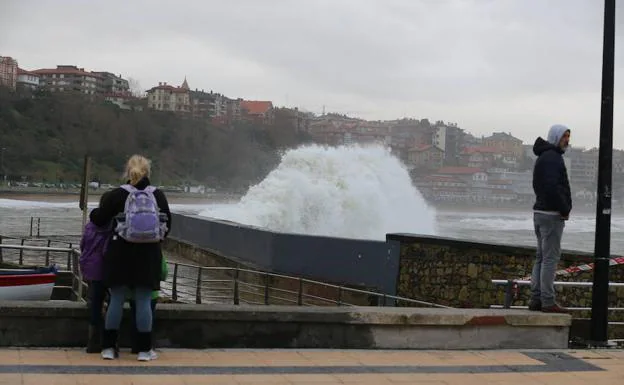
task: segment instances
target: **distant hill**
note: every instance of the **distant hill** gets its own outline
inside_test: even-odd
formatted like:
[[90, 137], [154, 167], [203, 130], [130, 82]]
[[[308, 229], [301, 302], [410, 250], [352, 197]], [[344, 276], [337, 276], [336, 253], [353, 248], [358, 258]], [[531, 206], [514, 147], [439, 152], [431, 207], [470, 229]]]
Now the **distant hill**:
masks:
[[215, 126], [208, 122], [182, 118], [172, 113], [152, 111], [128, 111], [101, 100], [90, 101], [79, 95], [56, 95], [41, 93], [30, 95], [19, 95], [0, 87], [0, 146], [3, 150], [3, 166], [10, 179], [19, 180], [23, 179], [46, 183], [74, 183], [79, 181], [85, 152], [92, 156], [92, 177], [104, 183], [117, 183], [120, 179], [126, 159], [134, 153], [144, 154], [153, 161], [152, 178], [157, 184], [206, 183], [213, 187], [224, 189], [241, 189], [262, 179], [279, 161], [278, 150], [293, 147], [310, 140], [303, 134], [296, 133], [285, 118], [281, 123], [276, 114], [276, 123], [271, 126], [260, 126], [242, 122], [230, 127]]

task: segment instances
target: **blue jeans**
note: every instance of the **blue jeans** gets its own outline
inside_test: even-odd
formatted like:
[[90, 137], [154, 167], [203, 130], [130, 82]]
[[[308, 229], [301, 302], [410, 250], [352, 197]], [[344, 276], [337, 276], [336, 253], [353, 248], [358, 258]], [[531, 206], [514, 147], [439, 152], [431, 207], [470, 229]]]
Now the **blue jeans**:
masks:
[[549, 307], [555, 305], [555, 295], [554, 280], [557, 267], [561, 254], [561, 241], [565, 225], [565, 221], [558, 215], [551, 215], [540, 213], [534, 213], [534, 227], [537, 240], [537, 248], [536, 257], [532, 272], [531, 283], [532, 301], [541, 301], [543, 307]]
[[[141, 333], [148, 333], [152, 331], [152, 316], [151, 301], [152, 289], [148, 287], [136, 287], [134, 295], [136, 306], [135, 318], [137, 331]], [[110, 288], [111, 296], [106, 316], [105, 325], [105, 330], [119, 330], [123, 313], [123, 305], [125, 301], [126, 291], [126, 286], [117, 286]]]

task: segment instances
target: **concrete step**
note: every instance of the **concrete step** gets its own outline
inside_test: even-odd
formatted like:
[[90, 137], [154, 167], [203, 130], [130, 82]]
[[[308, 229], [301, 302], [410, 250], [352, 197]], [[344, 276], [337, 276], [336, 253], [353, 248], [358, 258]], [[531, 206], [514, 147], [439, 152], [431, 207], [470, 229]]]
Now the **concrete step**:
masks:
[[[549, 314], [519, 310], [491, 309], [457, 309], [370, 307], [324, 307], [164, 304], [159, 304], [156, 311], [154, 339], [158, 347], [193, 348], [327, 348], [362, 349], [563, 349], [568, 347], [571, 316], [563, 314]], [[42, 347], [85, 346], [88, 326], [88, 310], [85, 304], [66, 301], [25, 302], [5, 301], [0, 303], [0, 328], [3, 332], [0, 346], [38, 346]], [[128, 346], [131, 339], [128, 310], [125, 311], [119, 345]]]

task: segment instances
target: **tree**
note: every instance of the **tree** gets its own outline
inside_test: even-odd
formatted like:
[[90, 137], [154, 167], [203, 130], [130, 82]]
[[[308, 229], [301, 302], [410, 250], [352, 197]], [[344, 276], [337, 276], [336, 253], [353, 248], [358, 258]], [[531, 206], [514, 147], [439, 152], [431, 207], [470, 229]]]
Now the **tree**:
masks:
[[132, 96], [139, 98], [141, 98], [145, 97], [146, 93], [141, 86], [139, 81], [134, 78], [130, 77], [128, 78], [129, 90]]

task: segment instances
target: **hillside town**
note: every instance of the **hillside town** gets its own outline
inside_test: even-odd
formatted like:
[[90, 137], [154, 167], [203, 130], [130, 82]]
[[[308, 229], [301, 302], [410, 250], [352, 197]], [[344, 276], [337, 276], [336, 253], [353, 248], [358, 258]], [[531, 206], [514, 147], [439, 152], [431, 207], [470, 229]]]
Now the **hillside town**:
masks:
[[[331, 145], [380, 143], [389, 147], [396, 156], [400, 158], [409, 170], [414, 182], [427, 200], [440, 204], [493, 205], [525, 205], [533, 199], [532, 181], [532, 167], [535, 157], [532, 151], [532, 143], [524, 143], [510, 132], [501, 130], [485, 137], [475, 137], [454, 123], [406, 118], [387, 121], [369, 121], [333, 113], [317, 115], [294, 108], [277, 108], [268, 100], [248, 100], [238, 97], [229, 97], [217, 92], [192, 87], [186, 77], [178, 86], [162, 81], [145, 91], [132, 89], [130, 80], [110, 71], [92, 71], [73, 65], [58, 65], [54, 68], [23, 69], [14, 58], [0, 55], [0, 85], [17, 92], [78, 93], [88, 99], [99, 98], [124, 110], [151, 110], [172, 112], [184, 118], [202, 120], [210, 123], [209, 127], [230, 127], [234, 122], [247, 121], [260, 127], [274, 124], [278, 115], [295, 132], [304, 132], [316, 143]], [[597, 176], [598, 149], [570, 148], [565, 158], [577, 201], [591, 203], [595, 202], [595, 184]], [[624, 151], [614, 151], [614, 194], [616, 199], [624, 189]]]

